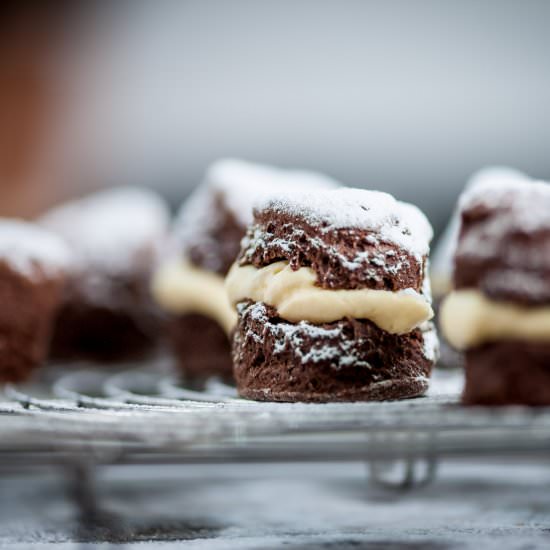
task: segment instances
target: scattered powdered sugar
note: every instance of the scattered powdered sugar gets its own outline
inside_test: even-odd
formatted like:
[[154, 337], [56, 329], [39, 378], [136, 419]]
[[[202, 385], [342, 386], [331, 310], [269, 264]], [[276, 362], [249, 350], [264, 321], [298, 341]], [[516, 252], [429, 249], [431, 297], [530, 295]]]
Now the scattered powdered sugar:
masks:
[[459, 203], [460, 211], [480, 209], [497, 212], [469, 229], [460, 240], [457, 250], [458, 254], [465, 257], [480, 258], [491, 258], [496, 254], [500, 254], [503, 261], [509, 265], [520, 265], [527, 269], [541, 269], [550, 266], [549, 243], [543, 242], [535, 249], [520, 245], [516, 246], [510, 243], [510, 234], [523, 235], [550, 230], [550, 184], [540, 181], [530, 180], [526, 177], [494, 177], [481, 180], [463, 194]]
[[431, 257], [431, 271], [434, 281], [434, 291], [437, 296], [447, 293], [452, 285], [454, 257], [458, 242], [462, 204], [464, 200], [468, 201], [469, 192], [500, 185], [504, 182], [529, 182], [529, 177], [520, 171], [504, 166], [494, 166], [485, 168], [473, 174], [466, 184], [463, 197], [455, 207], [452, 216]]
[[[505, 200], [504, 206], [509, 205], [509, 196], [510, 192], [525, 191], [525, 183], [540, 184], [545, 182], [537, 182], [525, 174], [517, 170], [505, 167], [490, 167], [482, 170], [474, 174], [467, 184], [464, 191], [459, 200], [459, 209], [462, 210], [481, 204], [487, 205], [491, 208], [497, 208], [503, 204], [502, 201]], [[535, 188], [540, 186], [535, 185]]]
[[[337, 259], [339, 265], [349, 271], [361, 271], [363, 275], [374, 281], [380, 281], [379, 267], [383, 267], [384, 272], [392, 276], [398, 276], [400, 272], [410, 268], [410, 263], [406, 254], [402, 253], [396, 258], [397, 254], [395, 250], [379, 251], [357, 251], [353, 257], [348, 257], [341, 253], [337, 245], [328, 245], [322, 238], [309, 236], [302, 228], [289, 224], [283, 226], [287, 238], [271, 238], [267, 239], [265, 228], [259, 225], [251, 227], [250, 233], [241, 240], [241, 248], [244, 252], [241, 259], [243, 263], [250, 262], [255, 255], [258, 249], [276, 248], [290, 256], [299, 247], [299, 243], [308, 242], [313, 249], [325, 250], [328, 257]], [[371, 244], [376, 246], [380, 242], [373, 235], [369, 235], [366, 240]]]
[[432, 303], [432, 288], [430, 272], [430, 260], [426, 260], [426, 264], [424, 269], [424, 273], [421, 290], [421, 294], [425, 297], [430, 304]]
[[89, 268], [110, 274], [127, 273], [133, 270], [136, 257], [148, 248], [158, 246], [165, 237], [169, 222], [169, 211], [164, 201], [155, 193], [145, 189], [129, 187], [122, 187], [114, 189], [102, 191], [82, 199], [69, 202], [53, 209], [40, 219], [39, 223], [63, 237], [74, 249], [82, 268]]
[[235, 159], [222, 159], [213, 164], [208, 171], [206, 177], [206, 183], [214, 190], [223, 194], [227, 206], [245, 226], [252, 222], [253, 206], [260, 198], [286, 192], [336, 188], [341, 185], [328, 176], [312, 171], [285, 169], [264, 165], [251, 163]]
[[[331, 345], [326, 342], [327, 338], [336, 339], [342, 330], [338, 327], [329, 329], [303, 321], [296, 323], [287, 323], [269, 324], [269, 329], [277, 340], [272, 352], [276, 355], [283, 353], [286, 349], [292, 349], [294, 354], [304, 363], [317, 363], [329, 360], [334, 362], [330, 365], [336, 370], [352, 365], [360, 367], [371, 368], [371, 365], [357, 356], [357, 342], [353, 340], [338, 339], [334, 341], [335, 345]], [[242, 303], [237, 305], [239, 316], [248, 315], [254, 320], [266, 327], [269, 322], [269, 318], [265, 304], [259, 302], [255, 303]], [[263, 335], [257, 334], [253, 331], [248, 331], [245, 338], [251, 338], [259, 344], [263, 344]], [[312, 346], [306, 350], [303, 349], [304, 339], [304, 334], [314, 342]], [[317, 340], [319, 344], [315, 344]]]
[[43, 276], [54, 277], [65, 271], [71, 264], [72, 257], [69, 249], [62, 239], [37, 225], [19, 220], [4, 219], [0, 221], [0, 259], [9, 265], [9, 267], [31, 279]]
[[550, 300], [550, 282], [538, 272], [530, 272], [517, 268], [512, 269], [493, 269], [484, 276], [483, 283], [484, 288], [489, 289], [495, 294], [502, 293], [514, 293], [521, 296], [527, 297], [533, 300], [541, 299]]
[[332, 188], [339, 187], [339, 183], [328, 176], [315, 172], [299, 170], [289, 170], [233, 159], [223, 159], [214, 163], [208, 170], [202, 184], [198, 186], [181, 208], [177, 219], [175, 231], [179, 242], [183, 245], [205, 239], [208, 233], [216, 224], [216, 201], [220, 199], [223, 205], [245, 229], [253, 220], [253, 206], [259, 198], [287, 192]]
[[493, 177], [480, 180], [463, 194], [459, 203], [461, 211], [482, 207], [493, 210], [503, 209], [507, 211], [506, 216], [500, 219], [503, 231], [507, 228], [514, 230], [518, 229], [527, 232], [550, 229], [550, 184], [542, 181], [531, 180], [526, 177]]
[[[332, 362], [331, 367], [337, 370], [351, 366], [362, 367], [372, 369], [371, 365], [360, 355], [360, 342], [354, 339], [338, 338], [342, 331], [341, 327], [328, 328], [303, 321], [296, 323], [283, 322], [275, 324], [271, 323], [265, 304], [261, 302], [241, 303], [236, 306], [240, 317], [246, 315], [264, 327], [269, 326], [269, 331], [274, 335], [276, 342], [273, 349], [274, 355], [279, 355], [289, 349], [304, 363], [320, 363], [328, 360]], [[433, 323], [428, 321], [420, 327], [423, 338], [423, 353], [426, 359], [435, 362], [438, 355], [439, 343], [436, 331]], [[264, 345], [264, 335], [249, 330], [244, 337], [254, 340], [257, 344]], [[304, 349], [304, 334], [306, 334], [308, 341], [313, 343], [310, 348]], [[326, 341], [333, 339], [334, 346]]]
[[431, 225], [425, 216], [416, 206], [396, 200], [392, 195], [383, 192], [349, 188], [341, 188], [311, 192], [287, 193], [256, 200], [255, 207], [257, 211], [268, 209], [283, 214], [304, 219], [309, 225], [318, 226], [323, 233], [336, 229], [353, 228], [370, 231], [377, 234], [379, 240], [397, 245], [421, 262], [429, 251], [429, 243], [433, 235]]
[[427, 321], [419, 327], [422, 332], [423, 340], [423, 354], [426, 359], [435, 363], [439, 357], [439, 341], [436, 329], [434, 323], [430, 321]]

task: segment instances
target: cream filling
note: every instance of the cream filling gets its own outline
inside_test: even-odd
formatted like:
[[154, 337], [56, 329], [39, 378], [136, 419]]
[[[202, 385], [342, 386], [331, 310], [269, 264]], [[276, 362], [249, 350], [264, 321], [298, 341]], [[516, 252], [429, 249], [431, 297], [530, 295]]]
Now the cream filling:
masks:
[[348, 317], [360, 319], [368, 319], [387, 332], [395, 334], [401, 334], [409, 332], [431, 318], [433, 314], [430, 304], [425, 297], [411, 289], [396, 292], [368, 289], [339, 290], [324, 289], [316, 285], [316, 273], [310, 268], [302, 267], [295, 271], [285, 262], [278, 262], [259, 269], [249, 265], [243, 266], [233, 265], [226, 279], [226, 287], [230, 302], [234, 304], [247, 299], [268, 304], [276, 308], [281, 317], [291, 322], [308, 321], [316, 324], [335, 321]]
[[550, 306], [525, 307], [506, 302], [498, 302], [490, 300], [477, 290], [459, 290], [451, 293], [443, 302], [440, 313], [440, 324], [446, 339], [456, 348], [462, 350], [471, 348], [484, 343], [508, 339], [515, 339], [546, 342], [550, 341]]
[[162, 265], [153, 277], [152, 286], [152, 293], [155, 299], [162, 308], [171, 313], [180, 315], [190, 313], [197, 313], [211, 318], [218, 322], [228, 334], [236, 324], [237, 318], [236, 313], [229, 303], [224, 286], [224, 280], [221, 276], [206, 270], [195, 267], [183, 261], [173, 261]]

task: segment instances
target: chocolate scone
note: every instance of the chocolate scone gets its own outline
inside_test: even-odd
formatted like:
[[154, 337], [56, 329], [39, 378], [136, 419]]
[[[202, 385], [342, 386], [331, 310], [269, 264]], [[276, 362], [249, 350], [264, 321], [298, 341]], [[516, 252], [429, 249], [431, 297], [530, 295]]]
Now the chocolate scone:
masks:
[[160, 266], [153, 280], [153, 293], [158, 303], [171, 317], [169, 335], [181, 370], [190, 378], [199, 379], [217, 375], [230, 380], [232, 375], [229, 335], [236, 322], [236, 315], [228, 302], [224, 287], [224, 278], [240, 250], [240, 243], [252, 218], [252, 206], [255, 199], [261, 196], [293, 189], [311, 189], [333, 187], [338, 184], [326, 176], [311, 172], [280, 169], [228, 159], [219, 161], [208, 170], [205, 180], [182, 206], [174, 229], [171, 250]]
[[425, 392], [437, 351], [437, 338], [430, 320], [433, 314], [426, 265], [432, 231], [424, 215], [414, 206], [399, 202], [386, 193], [343, 188], [315, 193], [296, 193], [269, 198], [258, 203], [238, 259], [229, 272], [226, 282], [228, 294], [239, 315], [233, 343], [235, 377], [240, 395], [258, 400], [279, 401], [342, 401], [394, 399], [417, 396]]
[[[461, 214], [460, 209], [457, 205], [446, 228], [439, 240], [430, 258], [430, 272], [436, 324], [438, 329], [439, 316], [438, 312], [443, 300], [453, 289], [454, 254], [456, 250], [461, 222]], [[479, 185], [485, 185], [491, 181], [497, 182], [510, 181], [528, 181], [528, 177], [523, 173], [511, 168], [503, 166], [493, 166], [484, 168], [474, 173], [467, 183], [464, 191], [475, 188]], [[440, 357], [437, 366], [448, 367], [463, 367], [464, 363], [463, 352], [452, 347], [440, 330]]]
[[88, 197], [59, 206], [40, 219], [41, 224], [65, 238], [77, 259], [70, 272], [64, 294], [62, 307], [57, 318], [51, 349], [52, 357], [58, 359], [84, 359], [107, 362], [136, 358], [154, 350], [160, 334], [160, 318], [150, 295], [149, 284], [152, 268], [168, 231], [169, 215], [168, 208], [159, 196], [151, 191], [137, 188], [118, 188], [97, 193]]
[[60, 302], [66, 272], [71, 263], [71, 254], [64, 242], [54, 235], [32, 224], [13, 220], [0, 220], [0, 227], [0, 322], [0, 383], [23, 381], [46, 358], [55, 315]]
[[466, 383], [463, 399], [465, 403], [493, 405], [509, 404], [544, 405], [550, 404], [550, 285], [550, 184], [528, 180], [507, 180], [483, 182], [466, 192], [460, 200], [461, 225], [455, 258], [454, 281], [455, 289], [444, 302], [441, 314], [441, 323], [448, 340], [457, 348], [465, 351]]

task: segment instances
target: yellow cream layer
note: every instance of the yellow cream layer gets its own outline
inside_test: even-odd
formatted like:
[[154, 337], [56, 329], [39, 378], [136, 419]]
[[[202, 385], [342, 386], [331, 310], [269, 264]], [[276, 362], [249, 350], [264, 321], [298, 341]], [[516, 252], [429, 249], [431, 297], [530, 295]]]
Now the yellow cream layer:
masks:
[[220, 275], [195, 267], [182, 260], [167, 263], [160, 267], [152, 279], [152, 292], [155, 299], [162, 308], [171, 313], [180, 315], [190, 313], [197, 313], [214, 319], [229, 333], [235, 325], [237, 318], [236, 313], [229, 303], [224, 286], [224, 279]]
[[226, 279], [226, 287], [230, 303], [235, 304], [246, 299], [268, 304], [276, 308], [281, 317], [291, 322], [308, 321], [316, 324], [336, 321], [347, 317], [359, 319], [368, 319], [387, 332], [395, 334], [401, 334], [409, 332], [431, 318], [434, 314], [427, 299], [412, 289], [395, 292], [369, 289], [339, 290], [324, 289], [316, 285], [316, 273], [310, 268], [302, 267], [295, 271], [291, 269], [287, 262], [278, 262], [259, 269], [249, 265], [245, 266], [233, 265]]
[[443, 333], [447, 339], [455, 348], [463, 350], [477, 346], [484, 343], [508, 339], [514, 339], [546, 342], [550, 341], [550, 306], [527, 307], [517, 305], [507, 302], [497, 302], [489, 299], [477, 290], [458, 290], [452, 292], [443, 302], [440, 313], [440, 322]]

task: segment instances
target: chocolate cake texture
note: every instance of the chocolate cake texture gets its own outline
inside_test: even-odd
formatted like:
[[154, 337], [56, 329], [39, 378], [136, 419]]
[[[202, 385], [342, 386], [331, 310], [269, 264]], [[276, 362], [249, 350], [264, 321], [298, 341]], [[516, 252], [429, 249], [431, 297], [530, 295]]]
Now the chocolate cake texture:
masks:
[[87, 289], [73, 271], [64, 288], [62, 306], [56, 318], [51, 347], [51, 356], [56, 359], [69, 360], [83, 359], [105, 363], [129, 360], [142, 357], [156, 349], [163, 322], [161, 315], [157, 312], [149, 294], [149, 269], [144, 266], [143, 271], [121, 279], [113, 279], [104, 275], [97, 280], [98, 289]]
[[[449, 222], [430, 256], [430, 275], [434, 302], [435, 320], [440, 339], [440, 356], [437, 367], [452, 368], [464, 368], [464, 353], [460, 350], [454, 349], [446, 339], [444, 333], [440, 330], [438, 313], [443, 299], [453, 290], [454, 259], [461, 226], [461, 209], [457, 203]], [[481, 185], [490, 185], [490, 182], [508, 182], [529, 181], [527, 175], [515, 169], [504, 166], [488, 166], [474, 173], [465, 185], [465, 192]]]
[[158, 195], [145, 189], [123, 187], [97, 193], [82, 199], [60, 205], [41, 218], [40, 223], [63, 238], [71, 248], [76, 260], [69, 274], [63, 297], [63, 303], [56, 322], [51, 351], [52, 357], [58, 359], [85, 359], [102, 362], [132, 359], [153, 351], [160, 335], [160, 316], [150, 295], [149, 283], [152, 270], [168, 232], [169, 214], [167, 206]]
[[474, 188], [461, 199], [462, 224], [455, 259], [454, 283], [456, 288], [478, 288], [487, 296], [493, 299], [528, 305], [540, 305], [550, 303], [550, 186], [543, 182], [523, 182], [519, 181], [506, 184], [491, 183]]
[[240, 303], [239, 308], [239, 320], [234, 339], [235, 378], [241, 395], [255, 400], [324, 402], [330, 401], [377, 400], [395, 399], [420, 395], [426, 391], [436, 351], [435, 331], [430, 323], [426, 323], [424, 330], [418, 329], [403, 335], [388, 334], [369, 321], [347, 318], [340, 321], [318, 325], [306, 322], [290, 323], [280, 318], [275, 308], [262, 303]]
[[0, 383], [23, 381], [46, 359], [54, 320], [60, 302], [66, 272], [72, 261], [70, 252], [61, 240], [45, 231], [31, 224], [12, 220], [0, 220], [0, 315]]
[[[213, 164], [208, 170], [204, 180], [181, 207], [173, 230], [170, 254], [164, 259], [153, 284], [158, 303], [170, 315], [168, 335], [181, 371], [194, 381], [214, 375], [227, 379], [231, 377], [232, 369], [229, 334], [231, 328], [219, 325], [219, 318], [234, 317], [223, 290], [223, 279], [239, 253], [241, 241], [252, 218], [253, 203], [260, 197], [300, 188], [318, 189], [337, 186], [336, 182], [326, 176], [313, 172], [281, 169], [232, 159], [224, 159]], [[212, 315], [214, 307], [209, 297], [223, 295], [219, 300], [217, 320]], [[182, 292], [195, 294], [187, 301]], [[171, 263], [169, 282], [166, 268]], [[189, 288], [181, 290], [182, 284], [187, 284]], [[171, 285], [178, 285], [180, 288], [172, 290]], [[204, 295], [204, 305], [199, 299]]]
[[[345, 288], [350, 289], [366, 288], [390, 290], [399, 290], [409, 288], [420, 291], [423, 283], [426, 259], [428, 251], [425, 236], [432, 233], [426, 218], [413, 206], [395, 201], [389, 194], [370, 191], [366, 205], [364, 191], [347, 189], [345, 201], [337, 192], [332, 195], [304, 195], [295, 197], [296, 203], [291, 205], [287, 198], [273, 198], [255, 212], [254, 222], [248, 230], [239, 259], [240, 265], [252, 265], [261, 267], [280, 260], [287, 260], [293, 269], [302, 266], [311, 267], [317, 275], [317, 282], [321, 287], [331, 289]], [[337, 201], [334, 205], [324, 201]], [[415, 232], [423, 237], [416, 237]]]
[[463, 402], [468, 405], [485, 405], [489, 406], [508, 405], [548, 406], [550, 402], [550, 343], [542, 342], [531, 342], [519, 340], [504, 340], [493, 342], [489, 342], [465, 351], [466, 368], [465, 373], [466, 378]]
[[201, 382], [212, 376], [216, 376], [227, 382], [233, 381], [233, 367], [231, 357], [231, 348], [228, 335], [218, 323], [205, 315], [195, 314], [188, 314], [174, 317], [168, 325], [168, 334], [181, 368], [191, 382]]
[[455, 289], [443, 304], [441, 319], [448, 338], [465, 351], [466, 382], [463, 399], [466, 404], [494, 405], [514, 404], [550, 405], [550, 220], [550, 185], [544, 182], [530, 180], [526, 178], [513, 180], [494, 180], [482, 182], [466, 191], [460, 200], [461, 224], [455, 257], [454, 283]]
[[[315, 323], [308, 320], [305, 310], [303, 320], [291, 322], [281, 316], [276, 304], [242, 298], [237, 304], [238, 320], [233, 342], [233, 359], [238, 392], [244, 397], [258, 400], [315, 402], [394, 399], [417, 396], [426, 391], [438, 348], [437, 338], [429, 315], [406, 333], [391, 333], [381, 328], [369, 319], [346, 316], [326, 323]], [[314, 286], [330, 293], [368, 290], [388, 293], [391, 297], [411, 295], [430, 304], [429, 281], [425, 266], [432, 229], [423, 214], [413, 206], [399, 202], [385, 193], [342, 188], [338, 190], [327, 190], [314, 194], [286, 194], [260, 201], [254, 212], [254, 220], [247, 232], [236, 265], [242, 268], [250, 265], [259, 271], [277, 262], [285, 262], [295, 271], [309, 269], [315, 274]]]

